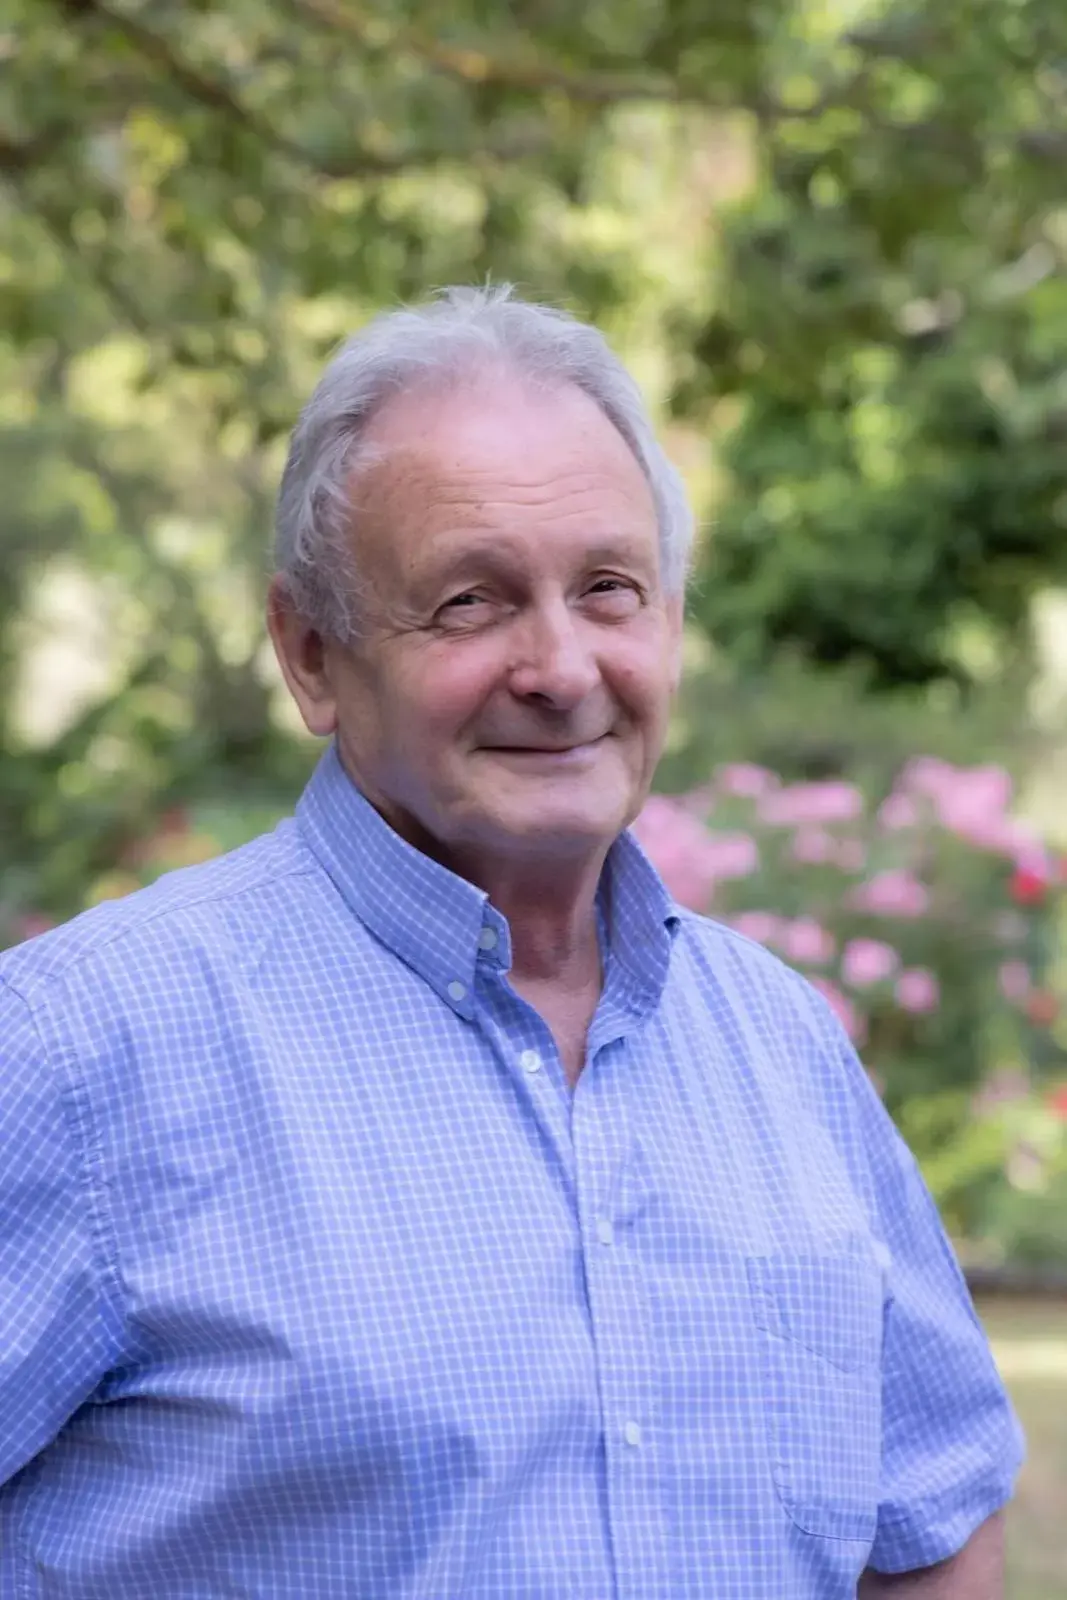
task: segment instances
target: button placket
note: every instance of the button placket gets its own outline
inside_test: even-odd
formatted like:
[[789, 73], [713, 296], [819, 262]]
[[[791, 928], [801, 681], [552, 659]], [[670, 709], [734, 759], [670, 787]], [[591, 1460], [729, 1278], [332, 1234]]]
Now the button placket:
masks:
[[657, 1511], [659, 1462], [656, 1447], [656, 1389], [648, 1305], [638, 1253], [625, 1248], [627, 1174], [635, 1155], [627, 1099], [626, 1063], [613, 1048], [609, 1067], [598, 1059], [579, 1081], [573, 1104], [571, 1124], [588, 1299], [600, 1389], [607, 1468], [608, 1505], [619, 1600], [663, 1600], [671, 1592], [667, 1531]]

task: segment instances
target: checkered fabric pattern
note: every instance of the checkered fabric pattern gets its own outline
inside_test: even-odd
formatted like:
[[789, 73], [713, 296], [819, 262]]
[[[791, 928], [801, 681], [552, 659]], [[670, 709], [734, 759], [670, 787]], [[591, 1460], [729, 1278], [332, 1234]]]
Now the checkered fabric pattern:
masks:
[[509, 927], [483, 894], [401, 841], [350, 784], [331, 748], [291, 819], [245, 848], [86, 914], [0, 958], [0, 1591], [3, 1600], [766, 1600], [849, 1600], [864, 1566], [902, 1570], [945, 1558], [1008, 1497], [1021, 1452], [1017, 1427], [930, 1199], [850, 1048], [817, 994], [762, 949], [674, 904], [632, 837], [613, 846], [601, 888], [607, 974], [582, 1076], [569, 1091], [547, 1026], [508, 986]]

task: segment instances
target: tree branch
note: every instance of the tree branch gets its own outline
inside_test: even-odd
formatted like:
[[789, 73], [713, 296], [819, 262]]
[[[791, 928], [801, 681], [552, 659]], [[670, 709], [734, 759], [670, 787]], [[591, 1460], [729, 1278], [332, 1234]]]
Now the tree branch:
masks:
[[791, 106], [762, 93], [739, 95], [724, 89], [717, 91], [670, 75], [589, 71], [580, 72], [535, 57], [497, 54], [487, 50], [453, 46], [410, 27], [390, 27], [369, 16], [351, 0], [290, 0], [291, 7], [312, 17], [333, 31], [344, 33], [365, 49], [409, 54], [435, 70], [472, 86], [489, 84], [532, 94], [556, 93], [577, 102], [604, 107], [627, 102], [666, 103], [720, 112], [748, 111], [764, 122], [813, 120], [834, 107], [852, 105], [869, 75], [870, 63], [860, 64], [841, 85], [826, 90], [808, 105]]
[[607, 105], [627, 100], [680, 101], [691, 97], [667, 76], [648, 77], [625, 74], [579, 73], [541, 60], [500, 57], [478, 49], [469, 49], [450, 45], [410, 27], [384, 28], [348, 0], [292, 0], [295, 9], [309, 14], [334, 31], [345, 33], [366, 49], [404, 51], [438, 71], [472, 85], [490, 84], [535, 93], [557, 91], [569, 98], [593, 104]]
[[47, 158], [69, 138], [80, 132], [78, 124], [69, 117], [53, 119], [34, 134], [23, 140], [14, 140], [0, 133], [0, 170], [13, 175], [23, 173]]
[[233, 85], [216, 76], [209, 76], [180, 56], [168, 40], [106, 0], [60, 0], [66, 6], [74, 5], [79, 15], [92, 15], [118, 29], [144, 60], [162, 70], [165, 80], [178, 86], [188, 98], [227, 119], [272, 150], [319, 177], [331, 180], [358, 177], [386, 177], [416, 168], [433, 166], [450, 159], [512, 160], [540, 152], [549, 141], [547, 133], [536, 140], [502, 141], [498, 147], [481, 147], [457, 152], [440, 149], [381, 151], [361, 147], [332, 156], [314, 151], [287, 136], [240, 98]]
[[100, 0], [78, 0], [78, 10], [82, 15], [92, 14], [118, 29], [142, 57], [157, 67], [191, 99], [239, 126], [266, 146], [324, 177], [386, 176], [415, 163], [406, 157], [370, 151], [364, 148], [338, 159], [327, 158], [290, 139], [240, 100], [232, 85], [217, 77], [210, 77], [181, 58], [166, 39], [123, 11]]

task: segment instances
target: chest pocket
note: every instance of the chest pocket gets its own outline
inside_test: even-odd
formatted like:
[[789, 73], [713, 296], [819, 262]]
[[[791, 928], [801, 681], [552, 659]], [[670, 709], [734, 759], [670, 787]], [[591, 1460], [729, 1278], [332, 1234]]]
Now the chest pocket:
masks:
[[760, 1354], [771, 1466], [779, 1499], [796, 1525], [809, 1535], [871, 1541], [875, 1533], [879, 1495], [881, 1443], [881, 1351], [883, 1308], [882, 1274], [875, 1261], [857, 1255], [779, 1255], [747, 1258], [746, 1267]]

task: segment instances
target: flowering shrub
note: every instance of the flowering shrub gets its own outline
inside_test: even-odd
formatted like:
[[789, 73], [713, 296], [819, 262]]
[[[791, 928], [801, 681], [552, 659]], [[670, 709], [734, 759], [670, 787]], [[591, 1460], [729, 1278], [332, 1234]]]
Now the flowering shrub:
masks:
[[976, 1259], [997, 1266], [1009, 1261], [1015, 1266], [1043, 1266], [1054, 1263], [1067, 1270], [1067, 1079], [1037, 1091], [1022, 1073], [1008, 1071], [993, 1076], [972, 1108], [974, 1115], [970, 1128], [977, 1139], [982, 1129], [997, 1142], [1003, 1181], [986, 1187], [972, 1233]]
[[[1046, 1127], [1064, 1126], [1046, 1087], [1065, 1071], [1059, 998], [1054, 986], [1057, 922], [1067, 878], [1062, 863], [1013, 811], [1011, 778], [997, 766], [960, 767], [926, 756], [905, 763], [885, 797], [873, 802], [852, 782], [783, 783], [771, 770], [750, 764], [723, 765], [701, 789], [678, 797], [652, 796], [634, 827], [678, 901], [713, 916], [771, 949], [804, 973], [837, 1013], [925, 1168], [949, 1219], [962, 1231], [980, 1231], [996, 1183], [1014, 1185], [1019, 1168], [1011, 1166], [1016, 1124], [999, 1112], [992, 1121], [982, 1097], [1000, 1073], [1015, 1072], [1020, 1102]], [[1040, 1145], [1038, 1160], [1052, 1169], [1059, 1134]]]

